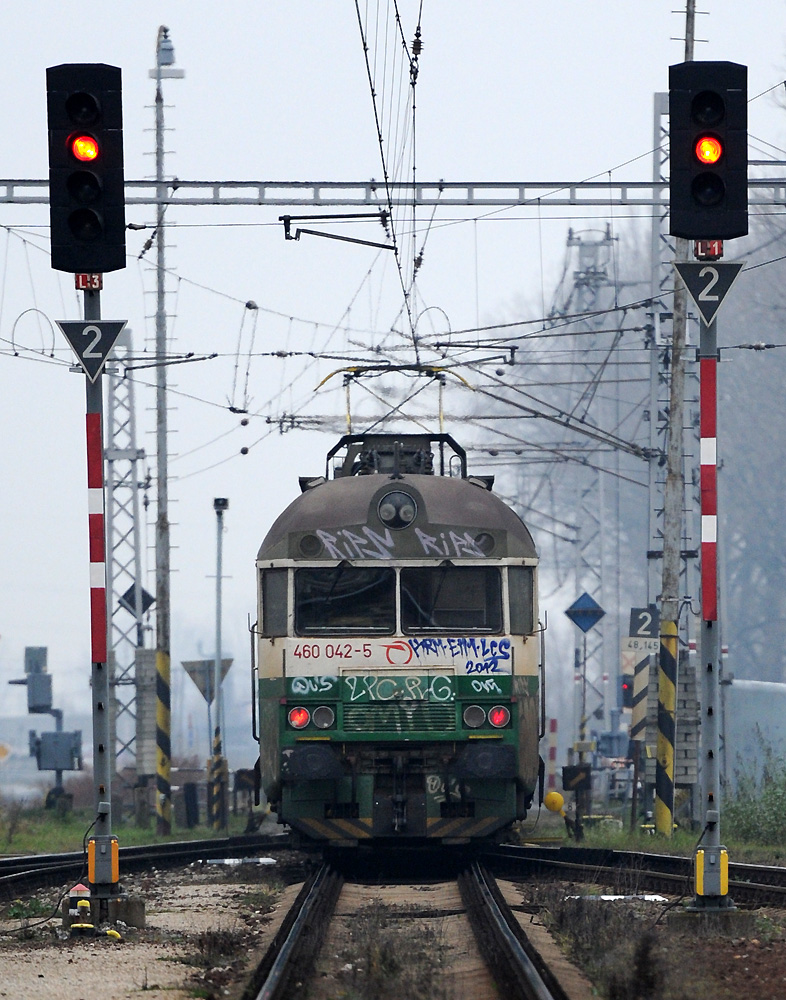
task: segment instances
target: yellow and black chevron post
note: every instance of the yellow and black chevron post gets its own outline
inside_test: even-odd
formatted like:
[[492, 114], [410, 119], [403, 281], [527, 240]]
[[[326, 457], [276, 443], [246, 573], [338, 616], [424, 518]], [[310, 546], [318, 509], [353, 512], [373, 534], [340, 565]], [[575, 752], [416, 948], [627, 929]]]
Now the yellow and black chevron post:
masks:
[[157, 768], [156, 783], [157, 793], [156, 797], [157, 831], [158, 835], [169, 835], [171, 831], [171, 713], [170, 690], [170, 656], [159, 649], [156, 653], [156, 753]]
[[648, 693], [649, 689], [650, 655], [639, 658], [635, 664], [633, 678], [632, 713], [630, 732], [630, 739], [641, 741], [646, 739]]
[[678, 627], [676, 622], [665, 620], [661, 622], [660, 639], [658, 698], [658, 721], [655, 798], [655, 831], [671, 838], [673, 828], [675, 735]]
[[217, 831], [226, 830], [228, 823], [228, 768], [227, 763], [222, 754], [221, 730], [216, 727], [213, 744], [213, 753], [210, 763], [210, 772], [208, 786], [208, 810], [209, 822], [213, 829]]

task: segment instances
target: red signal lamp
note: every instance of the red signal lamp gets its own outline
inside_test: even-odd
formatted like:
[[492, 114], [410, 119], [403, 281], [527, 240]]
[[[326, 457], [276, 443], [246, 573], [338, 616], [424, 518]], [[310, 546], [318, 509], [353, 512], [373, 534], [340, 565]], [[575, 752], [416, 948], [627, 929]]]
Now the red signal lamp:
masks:
[[97, 141], [93, 136], [82, 134], [70, 137], [69, 142], [69, 147], [72, 154], [75, 158], [81, 162], [92, 162], [96, 160], [99, 154], [99, 146]]
[[288, 720], [290, 725], [296, 729], [302, 729], [306, 727], [310, 720], [310, 713], [305, 707], [293, 707], [288, 713]]
[[723, 144], [716, 136], [703, 135], [696, 141], [694, 149], [695, 155], [699, 162], [708, 165], [712, 165], [717, 164], [723, 154]]
[[488, 718], [491, 725], [495, 728], [503, 728], [510, 722], [510, 710], [504, 706], [494, 706], [488, 713]]

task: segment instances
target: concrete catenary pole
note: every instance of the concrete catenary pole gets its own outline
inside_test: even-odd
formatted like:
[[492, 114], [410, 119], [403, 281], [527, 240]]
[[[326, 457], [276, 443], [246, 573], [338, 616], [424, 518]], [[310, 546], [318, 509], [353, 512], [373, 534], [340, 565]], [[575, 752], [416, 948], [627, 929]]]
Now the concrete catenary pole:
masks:
[[214, 829], [222, 830], [227, 828], [227, 797], [226, 780], [227, 770], [222, 746], [223, 712], [222, 681], [222, 633], [221, 629], [222, 615], [223, 523], [223, 516], [229, 505], [228, 498], [214, 498], [213, 505], [217, 518], [216, 567], [216, 649], [215, 654], [213, 688], [215, 692], [215, 727], [211, 782], [211, 800], [213, 804], [212, 824]]
[[[676, 281], [674, 293], [670, 396], [668, 425], [667, 472], [664, 496], [664, 525], [660, 646], [658, 679], [658, 731], [656, 756], [655, 831], [670, 838], [673, 830], [674, 786], [674, 749], [676, 733], [676, 707], [681, 547], [684, 499], [684, 475], [683, 436], [685, 381], [685, 356], [687, 313], [687, 296], [684, 287]], [[685, 62], [693, 60], [695, 10], [695, 0], [686, 0]], [[688, 241], [677, 237], [675, 260], [680, 263], [688, 260]]]
[[156, 217], [157, 281], [156, 322], [156, 356], [157, 360], [156, 403], [157, 491], [156, 548], [156, 794], [157, 832], [161, 835], [171, 834], [171, 719], [170, 686], [171, 644], [170, 637], [170, 538], [168, 512], [167, 382], [166, 371], [166, 354], [167, 350], [164, 216], [166, 207], [167, 187], [164, 177], [164, 115], [162, 79], [166, 77], [183, 77], [183, 71], [171, 69], [174, 59], [174, 51], [167, 27], [161, 26], [158, 33], [156, 52], [156, 68], [150, 72], [156, 81], [155, 113], [157, 213]]

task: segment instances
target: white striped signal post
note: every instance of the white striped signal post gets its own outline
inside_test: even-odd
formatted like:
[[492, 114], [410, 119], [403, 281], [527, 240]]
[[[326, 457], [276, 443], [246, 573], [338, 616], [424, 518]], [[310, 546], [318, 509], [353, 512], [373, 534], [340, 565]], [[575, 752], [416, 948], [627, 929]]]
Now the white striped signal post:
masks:
[[98, 920], [107, 919], [109, 899], [120, 897], [118, 839], [112, 835], [111, 812], [111, 781], [114, 768], [114, 748], [110, 739], [110, 688], [108, 672], [108, 629], [103, 444], [103, 403], [100, 377], [115, 341], [125, 325], [125, 321], [100, 321], [100, 300], [101, 276], [77, 274], [75, 278], [76, 288], [84, 292], [84, 321], [59, 321], [58, 325], [70, 343], [86, 376], [86, 428], [90, 585], [91, 661], [94, 790], [96, 819], [93, 833], [88, 843], [88, 877], [93, 898], [98, 901]]
[[718, 533], [717, 484], [717, 356], [701, 356], [699, 364], [700, 374], [700, 504], [701, 526], [701, 595], [702, 621], [718, 621], [717, 547]]
[[676, 264], [676, 268], [701, 314], [699, 352], [700, 396], [701, 588], [701, 616], [700, 669], [702, 688], [701, 752], [702, 756], [702, 789], [704, 801], [704, 835], [695, 862], [695, 896], [692, 908], [701, 911], [728, 909], [734, 906], [728, 894], [728, 854], [720, 839], [720, 712], [719, 674], [720, 664], [719, 604], [717, 564], [718, 525], [717, 470], [717, 371], [718, 357], [716, 315], [730, 287], [744, 266], [743, 262], [723, 263], [715, 261], [710, 264]]
[[107, 661], [107, 624], [105, 514], [103, 475], [102, 417], [101, 410], [92, 412], [89, 406], [86, 416], [87, 467], [90, 581], [91, 663], [104, 665]]

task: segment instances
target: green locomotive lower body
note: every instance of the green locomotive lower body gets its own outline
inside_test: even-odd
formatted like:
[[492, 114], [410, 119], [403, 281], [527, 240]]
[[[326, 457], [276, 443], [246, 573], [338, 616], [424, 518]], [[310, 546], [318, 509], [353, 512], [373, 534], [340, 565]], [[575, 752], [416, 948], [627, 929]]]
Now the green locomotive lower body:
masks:
[[310, 839], [338, 844], [402, 839], [462, 843], [495, 837], [527, 813], [538, 783], [538, 678], [505, 674], [481, 677], [400, 673], [393, 675], [316, 676], [260, 679], [260, 773], [262, 786], [280, 821]]

